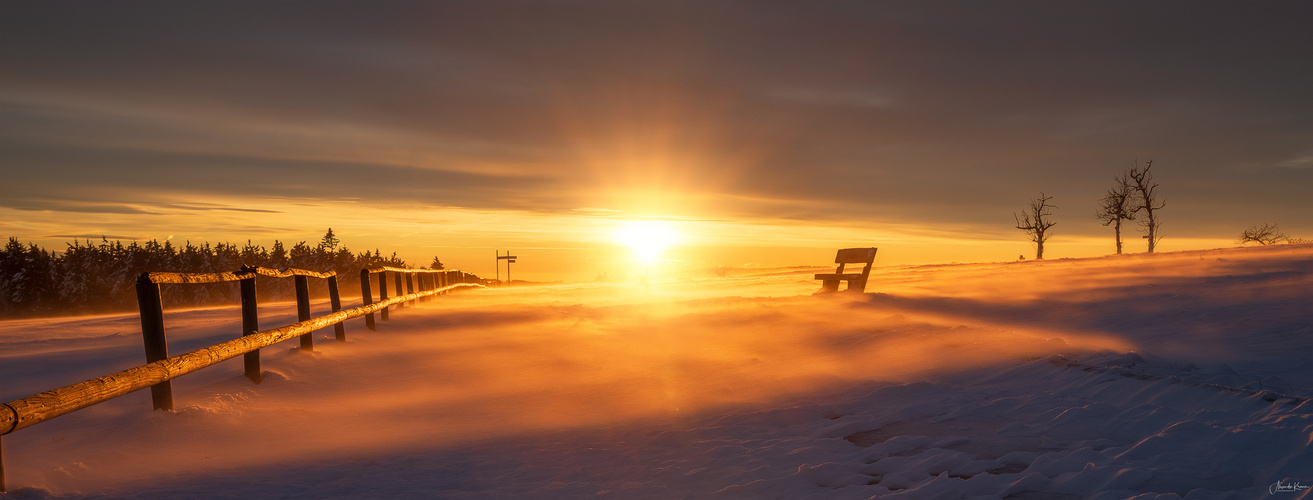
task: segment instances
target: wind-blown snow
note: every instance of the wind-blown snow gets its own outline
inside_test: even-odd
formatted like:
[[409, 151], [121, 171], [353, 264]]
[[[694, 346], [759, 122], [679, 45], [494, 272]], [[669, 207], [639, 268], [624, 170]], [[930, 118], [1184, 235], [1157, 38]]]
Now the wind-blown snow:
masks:
[[[352, 320], [345, 345], [318, 333], [315, 354], [299, 353], [293, 341], [263, 350], [266, 382], [256, 386], [242, 378], [240, 359], [175, 380], [176, 413], [151, 412], [146, 390], [5, 436], [4, 455], [12, 497], [175, 498], [254, 497], [549, 498], [1310, 498], [1303, 485], [1313, 485], [1313, 367], [1313, 246], [1288, 246], [1038, 262], [876, 268], [865, 295], [810, 296], [819, 285], [805, 272], [641, 285], [559, 285], [470, 291], [399, 310], [374, 333]], [[8, 400], [139, 364], [142, 356], [136, 315], [0, 322], [0, 397]], [[235, 336], [241, 321], [235, 308], [165, 312], [171, 352], [179, 353]], [[280, 303], [260, 310], [265, 328], [294, 322], [294, 307]]]

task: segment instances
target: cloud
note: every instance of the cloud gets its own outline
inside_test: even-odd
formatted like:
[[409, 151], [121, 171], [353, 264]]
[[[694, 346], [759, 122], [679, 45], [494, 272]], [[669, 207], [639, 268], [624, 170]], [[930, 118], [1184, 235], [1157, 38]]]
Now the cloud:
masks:
[[[54, 201], [74, 194], [118, 197], [123, 190], [157, 194], [146, 200], [172, 194], [189, 193], [230, 196], [333, 199], [362, 199], [381, 204], [407, 203], [475, 207], [513, 208], [523, 203], [538, 207], [534, 199], [516, 202], [524, 193], [551, 192], [552, 178], [538, 175], [490, 175], [402, 165], [323, 160], [308, 160], [139, 149], [11, 144], [11, 161], [27, 165], [10, 177], [11, 190], [45, 194], [42, 204], [29, 203], [14, 208], [33, 209], [120, 211], [124, 213], [157, 213], [172, 210], [228, 210], [269, 212], [258, 207], [224, 206], [189, 203], [152, 206], [106, 205]], [[59, 175], [61, 182], [51, 183], [49, 175]]]
[[134, 241], [147, 239], [142, 237], [136, 236], [113, 235], [97, 234], [78, 234], [74, 235], [50, 235], [46, 238], [61, 238], [82, 239], [91, 239], [98, 240], [102, 239], [113, 240], [129, 240]]
[[0, 206], [22, 211], [50, 211], [95, 214], [151, 214], [155, 213], [128, 204], [89, 202], [70, 200], [34, 198], [21, 199], [0, 199]]
[[225, 206], [217, 204], [206, 203], [204, 204], [175, 204], [159, 205], [160, 208], [172, 210], [203, 211], [230, 211], [241, 212], [264, 213], [284, 213], [283, 211], [259, 209], [244, 208]]
[[767, 93], [770, 97], [786, 101], [791, 101], [806, 105], [833, 106], [842, 106], [877, 109], [889, 107], [895, 104], [893, 100], [877, 92], [854, 90], [827, 90], [803, 88], [799, 89], [782, 89]]
[[1313, 169], [1313, 154], [1307, 154], [1276, 163], [1273, 167], [1277, 168], [1296, 169]]
[[573, 211], [586, 214], [599, 215], [611, 215], [623, 213], [623, 211], [614, 209], [595, 207], [581, 207], [577, 208], [574, 208]]
[[[575, 214], [580, 206], [633, 211], [642, 191], [676, 193], [678, 209], [708, 211], [703, 216], [842, 222], [870, 219], [938, 225], [1008, 223], [1012, 207], [1039, 190], [1053, 193], [1073, 208], [1098, 197], [1107, 179], [1135, 158], [1156, 158], [1165, 178], [1200, 179], [1172, 199], [1212, 208], [1176, 219], [1181, 228], [1240, 210], [1308, 209], [1308, 199], [1287, 194], [1282, 186], [1311, 182], [1306, 140], [1313, 132], [1313, 69], [1306, 28], [1313, 14], [1310, 4], [1210, 2], [1184, 10], [1172, 3], [1074, 2], [996, 4], [868, 2], [768, 3], [443, 2], [321, 5], [311, 15], [296, 3], [160, 3], [146, 17], [131, 3], [46, 4], [9, 4], [0, 25], [0, 61], [10, 72], [0, 86], [0, 147], [6, 152], [4, 205], [31, 207], [18, 199], [87, 199], [87, 205], [51, 204], [67, 210], [152, 211], [265, 210], [258, 200], [276, 197]], [[181, 203], [148, 206], [104, 201], [123, 191], [248, 197], [248, 205], [223, 208]], [[1284, 165], [1285, 175], [1250, 176], [1235, 165]]]

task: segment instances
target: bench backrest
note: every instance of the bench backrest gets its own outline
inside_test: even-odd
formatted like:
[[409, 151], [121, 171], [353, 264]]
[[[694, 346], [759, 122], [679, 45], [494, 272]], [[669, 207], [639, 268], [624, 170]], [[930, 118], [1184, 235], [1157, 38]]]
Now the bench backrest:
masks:
[[842, 264], [860, 263], [871, 264], [876, 253], [877, 248], [851, 248], [838, 250], [836, 256], [835, 263]]
[[865, 264], [861, 272], [862, 276], [860, 285], [864, 288], [866, 279], [869, 274], [877, 248], [872, 247], [870, 248], [855, 248], [841, 249], [837, 251], [835, 262], [839, 265], [835, 273], [843, 273], [845, 268], [846, 264]]

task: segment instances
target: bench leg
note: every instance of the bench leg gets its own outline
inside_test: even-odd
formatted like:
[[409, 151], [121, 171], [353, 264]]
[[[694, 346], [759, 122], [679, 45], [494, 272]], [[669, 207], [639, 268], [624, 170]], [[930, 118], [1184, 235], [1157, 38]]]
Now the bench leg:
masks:
[[847, 292], [859, 293], [863, 293], [866, 285], [866, 281], [854, 280], [849, 281], [848, 287], [844, 290]]
[[816, 292], [818, 294], [825, 293], [829, 293], [838, 292], [839, 280], [822, 280], [822, 288]]

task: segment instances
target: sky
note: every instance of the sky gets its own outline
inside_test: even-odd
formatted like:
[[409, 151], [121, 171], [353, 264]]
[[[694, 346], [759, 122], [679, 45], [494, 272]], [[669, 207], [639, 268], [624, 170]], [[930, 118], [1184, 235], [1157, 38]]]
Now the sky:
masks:
[[[1054, 198], [1055, 234], [1045, 246], [1046, 259], [1114, 253], [1113, 234], [1094, 217], [1099, 199], [1121, 171], [1150, 161], [1165, 206], [1160, 251], [1233, 246], [1242, 228], [1276, 222], [1289, 236], [1313, 238], [1313, 2], [954, 2], [641, 2], [637, 1], [353, 2], [0, 1], [0, 234], [58, 250], [73, 239], [314, 243], [330, 228], [352, 250], [383, 249], [421, 266], [438, 256], [450, 267], [493, 276], [495, 251], [515, 253], [515, 279], [588, 281], [600, 276], [687, 275], [703, 268], [826, 265], [836, 248], [878, 246], [877, 265], [1013, 260], [1034, 250], [1012, 217], [1041, 193]], [[656, 257], [628, 251], [643, 242], [668, 247]], [[1128, 252], [1145, 251], [1133, 228], [1125, 232]], [[634, 234], [670, 235], [663, 240], [634, 240]]]

